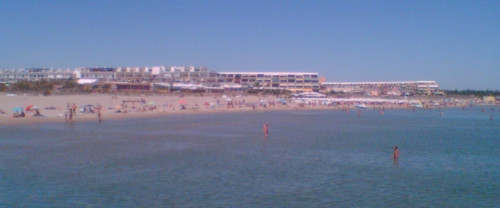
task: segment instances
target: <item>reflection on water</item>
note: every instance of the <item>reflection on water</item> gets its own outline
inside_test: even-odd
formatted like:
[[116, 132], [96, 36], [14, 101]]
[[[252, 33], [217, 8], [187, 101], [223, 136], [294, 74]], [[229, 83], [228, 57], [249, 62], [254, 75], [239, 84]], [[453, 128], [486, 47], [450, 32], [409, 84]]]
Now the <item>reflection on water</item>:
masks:
[[[100, 207], [326, 207], [338, 206], [345, 207], [359, 206], [382, 207], [393, 206], [402, 207], [491, 207], [499, 204], [500, 164], [499, 121], [491, 121], [478, 110], [461, 110], [447, 109], [443, 117], [439, 111], [385, 110], [383, 117], [377, 111], [365, 110], [360, 115], [334, 111], [305, 111], [195, 115], [178, 115], [159, 118], [96, 122], [77, 122], [73, 124], [38, 124], [0, 128], [0, 207], [52, 207], [56, 206], [71, 207], [93, 206]], [[266, 138], [261, 131], [265, 120], [270, 122], [270, 135]], [[400, 147], [400, 158], [394, 161], [392, 156], [394, 144]]]

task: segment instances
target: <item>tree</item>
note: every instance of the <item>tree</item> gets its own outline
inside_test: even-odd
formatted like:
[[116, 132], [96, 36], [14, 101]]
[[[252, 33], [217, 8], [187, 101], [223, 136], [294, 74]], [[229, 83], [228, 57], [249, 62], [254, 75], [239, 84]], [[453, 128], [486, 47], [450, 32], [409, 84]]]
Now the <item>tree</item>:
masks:
[[473, 90], [469, 89], [465, 90], [458, 90], [454, 89], [456, 90], [450, 90], [446, 91], [445, 89], [445, 93], [448, 95], [452, 95], [469, 96], [476, 96], [480, 97], [485, 96], [500, 96], [500, 91], [496, 90], [495, 91], [489, 90]]
[[76, 88], [77, 89], [78, 88], [78, 84], [75, 80], [71, 79], [66, 81], [63, 83], [62, 89], [66, 91], [74, 92]]
[[12, 89], [13, 91], [22, 92], [26, 92], [31, 90], [32, 88], [32, 84], [30, 82], [26, 81], [21, 81], [17, 82], [12, 85]]
[[32, 84], [32, 90], [36, 92], [43, 92], [44, 95], [50, 95], [54, 87], [54, 84], [46, 80], [41, 80], [39, 81], [34, 81]]
[[7, 90], [7, 86], [5, 84], [1, 83], [0, 86], [0, 92], [5, 92]]

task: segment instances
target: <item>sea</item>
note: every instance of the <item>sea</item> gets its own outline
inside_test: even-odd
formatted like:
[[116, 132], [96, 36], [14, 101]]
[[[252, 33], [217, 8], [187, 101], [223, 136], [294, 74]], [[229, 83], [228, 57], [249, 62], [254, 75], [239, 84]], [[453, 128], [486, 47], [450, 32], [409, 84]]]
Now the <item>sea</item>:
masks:
[[[113, 120], [78, 122], [72, 124], [60, 123], [40, 123], [25, 125], [0, 126], [0, 207], [387, 207], [500, 207], [500, 110], [498, 106], [488, 107], [453, 108], [426, 110], [386, 109], [384, 115], [373, 109], [342, 111], [316, 110], [170, 115], [160, 117]], [[400, 159], [394, 160], [392, 156], [395, 144], [399, 147]], [[265, 137], [261, 127], [269, 121], [269, 136]]]

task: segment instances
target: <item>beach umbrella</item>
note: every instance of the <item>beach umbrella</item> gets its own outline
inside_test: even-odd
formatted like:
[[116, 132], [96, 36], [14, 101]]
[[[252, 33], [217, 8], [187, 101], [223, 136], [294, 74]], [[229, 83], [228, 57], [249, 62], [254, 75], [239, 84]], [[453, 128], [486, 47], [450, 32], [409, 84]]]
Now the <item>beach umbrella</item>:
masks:
[[186, 104], [186, 101], [184, 100], [179, 100], [179, 104]]
[[27, 110], [25, 111], [30, 111], [30, 109], [35, 105], [29, 105], [28, 106], [27, 105], [25, 109]]
[[21, 107], [16, 107], [12, 109], [12, 112], [16, 112], [23, 111], [23, 108]]

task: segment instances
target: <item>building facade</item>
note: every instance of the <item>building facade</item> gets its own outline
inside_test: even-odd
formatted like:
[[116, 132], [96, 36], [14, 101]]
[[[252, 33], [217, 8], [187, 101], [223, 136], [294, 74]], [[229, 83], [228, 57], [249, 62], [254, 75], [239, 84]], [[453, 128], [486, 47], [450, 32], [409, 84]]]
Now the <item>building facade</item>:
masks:
[[359, 94], [382, 95], [394, 95], [417, 94], [427, 94], [425, 95], [439, 94], [440, 92], [439, 85], [434, 81], [403, 81], [401, 82], [326, 82], [322, 83], [324, 90], [328, 92], [332, 91], [335, 92], [340, 92], [348, 94]]
[[[141, 90], [147, 85], [169, 87], [187, 84], [191, 86], [200, 86], [206, 89], [236, 88], [243, 89], [277, 89], [298, 92], [339, 92], [350, 94], [389, 95], [422, 94], [431, 95], [440, 93], [439, 85], [434, 81], [379, 82], [324, 82], [324, 78], [320, 77], [318, 73], [310, 72], [219, 72], [211, 71], [205, 67], [183, 66], [156, 66], [152, 67], [101, 67], [66, 69], [33, 68], [21, 69], [0, 69], [0, 83], [9, 84], [21, 81], [54, 80], [63, 80], [74, 79], [82, 83], [98, 83], [102, 85], [117, 86], [113, 88], [120, 90], [120, 86], [131, 89], [138, 85]], [[154, 87], [147, 87], [148, 90]]]
[[87, 79], [96, 79], [101, 82], [116, 82], [139, 83], [143, 82], [154, 83], [167, 83], [171, 82], [176, 83], [216, 83], [217, 73], [210, 71], [205, 67], [195, 67], [191, 66], [185, 67], [184, 66], [180, 67], [176, 66], [171, 67], [159, 66], [155, 67], [128, 67], [106, 68], [81, 68], [77, 70], [76, 78]]
[[250, 87], [266, 89], [282, 89], [292, 91], [316, 91], [316, 92], [320, 90], [319, 77], [318, 73], [298, 72], [218, 72], [218, 83], [233, 83], [241, 85], [243, 87]]
[[30, 81], [51, 80], [66, 80], [70, 79], [75, 78], [74, 70], [68, 69], [61, 69], [39, 68], [25, 68], [21, 69], [0, 69], [0, 83], [6, 84], [10, 84], [15, 83], [21, 81]]

